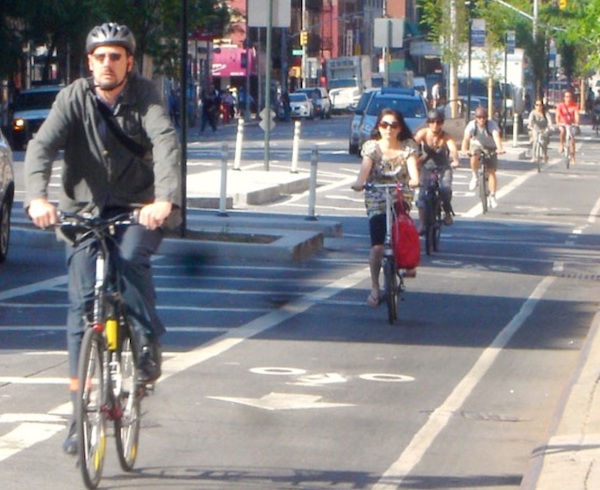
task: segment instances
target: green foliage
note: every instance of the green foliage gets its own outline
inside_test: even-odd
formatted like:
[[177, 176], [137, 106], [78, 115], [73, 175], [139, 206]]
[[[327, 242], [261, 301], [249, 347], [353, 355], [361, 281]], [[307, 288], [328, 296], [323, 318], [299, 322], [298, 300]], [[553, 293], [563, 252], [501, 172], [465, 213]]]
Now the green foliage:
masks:
[[[93, 26], [108, 21], [112, 21], [130, 26], [135, 35], [138, 48], [136, 58], [141, 63], [144, 54], [154, 57], [154, 70], [174, 76], [178, 73], [182, 18], [182, 0], [0, 0], [0, 55], [3, 62], [0, 66], [0, 76], [7, 77], [15, 73], [18, 65], [24, 66], [26, 61], [22, 48], [29, 43], [46, 46], [51, 53], [56, 47], [59, 58], [59, 66], [66, 66], [66, 53], [71, 52], [71, 66], [86, 67], [84, 47], [86, 35]], [[206, 31], [214, 33], [217, 38], [225, 33], [229, 23], [230, 13], [225, 3], [219, 0], [188, 0], [187, 20], [189, 32]]]

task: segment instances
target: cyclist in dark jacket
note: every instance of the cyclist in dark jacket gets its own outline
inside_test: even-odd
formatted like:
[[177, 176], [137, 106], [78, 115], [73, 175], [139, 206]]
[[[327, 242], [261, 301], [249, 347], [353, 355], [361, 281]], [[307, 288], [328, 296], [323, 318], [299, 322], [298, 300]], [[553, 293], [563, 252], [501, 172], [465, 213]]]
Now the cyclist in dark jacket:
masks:
[[[152, 82], [134, 73], [135, 39], [127, 27], [109, 23], [92, 28], [85, 43], [92, 78], [77, 80], [60, 92], [47, 119], [28, 147], [25, 159], [26, 210], [36, 226], [43, 228], [57, 224], [57, 207], [48, 200], [48, 189], [53, 163], [60, 151], [64, 150], [61, 180], [63, 185], [58, 208], [71, 212], [83, 212], [106, 217], [139, 208], [139, 225], [129, 227], [117, 235], [120, 267], [124, 281], [123, 296], [142, 346], [139, 377], [141, 381], [152, 381], [160, 377], [160, 353], [158, 341], [166, 329], [157, 314], [150, 258], [157, 251], [163, 236], [162, 226], [181, 204], [178, 139], [175, 130], [159, 94]], [[66, 236], [67, 242], [67, 261], [69, 273], [69, 307], [67, 321], [67, 334], [72, 397], [77, 390], [77, 368], [79, 351], [95, 277], [94, 253], [88, 242], [74, 247]], [[62, 449], [69, 454], [77, 453], [76, 433], [73, 423]]]

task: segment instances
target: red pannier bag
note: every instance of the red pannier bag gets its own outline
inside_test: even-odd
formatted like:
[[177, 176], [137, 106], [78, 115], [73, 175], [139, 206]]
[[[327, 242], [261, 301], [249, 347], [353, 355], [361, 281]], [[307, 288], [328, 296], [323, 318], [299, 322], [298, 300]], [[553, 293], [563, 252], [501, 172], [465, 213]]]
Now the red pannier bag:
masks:
[[398, 191], [400, 198], [395, 206], [396, 215], [392, 223], [393, 254], [398, 269], [414, 269], [419, 265], [421, 249], [419, 235], [418, 231], [412, 219], [409, 215], [408, 203], [401, 199], [401, 190]]

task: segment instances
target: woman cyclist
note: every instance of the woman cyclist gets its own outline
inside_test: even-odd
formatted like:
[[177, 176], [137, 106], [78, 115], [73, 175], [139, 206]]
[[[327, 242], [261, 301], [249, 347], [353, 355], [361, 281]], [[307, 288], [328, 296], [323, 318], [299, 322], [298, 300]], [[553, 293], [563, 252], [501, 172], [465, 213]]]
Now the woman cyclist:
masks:
[[[546, 112], [546, 109], [542, 100], [537, 98], [534, 105], [534, 109], [530, 114], [528, 120], [528, 128], [531, 133], [532, 150], [535, 142], [537, 141], [540, 133], [544, 134], [543, 141], [543, 147], [544, 161], [547, 162], [548, 158], [547, 152], [549, 139], [549, 130], [552, 125], [550, 114]], [[535, 161], [535, 156], [532, 151], [532, 161]]]
[[[425, 164], [429, 161], [433, 162], [437, 169], [440, 180], [440, 192], [444, 214], [444, 224], [449, 226], [453, 224], [452, 209], [451, 205], [453, 169], [459, 166], [459, 158], [457, 145], [451, 136], [442, 129], [445, 117], [443, 113], [435, 109], [431, 109], [427, 114], [427, 127], [419, 129], [414, 138], [417, 144], [421, 145], [422, 154], [419, 158], [419, 172], [421, 189], [424, 191], [430, 182], [432, 171], [426, 168]], [[424, 232], [425, 212], [425, 191], [420, 193], [417, 205], [419, 210], [420, 232]]]
[[[351, 189], [362, 191], [367, 183], [377, 184], [406, 183], [413, 187], [418, 186], [417, 147], [410, 130], [405, 123], [403, 115], [399, 112], [392, 109], [383, 109], [378, 117], [370, 140], [364, 143], [362, 150], [362, 164], [356, 180]], [[374, 188], [367, 188], [365, 192], [365, 204], [368, 216], [371, 241], [371, 247], [369, 259], [371, 282], [371, 291], [367, 299], [367, 304], [372, 307], [380, 305], [380, 291], [379, 278], [384, 248], [384, 243], [386, 232], [386, 206], [385, 191]], [[406, 272], [407, 277], [414, 276], [416, 272]]]

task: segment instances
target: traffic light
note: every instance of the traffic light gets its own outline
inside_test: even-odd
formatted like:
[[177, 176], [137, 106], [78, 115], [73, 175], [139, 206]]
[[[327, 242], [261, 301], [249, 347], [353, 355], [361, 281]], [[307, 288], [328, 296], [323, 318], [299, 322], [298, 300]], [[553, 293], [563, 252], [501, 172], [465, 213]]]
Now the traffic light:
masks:
[[563, 10], [567, 8], [567, 0], [558, 0], [558, 8], [561, 10]]
[[300, 32], [300, 45], [302, 46], [306, 46], [308, 43], [308, 32], [304, 30]]

